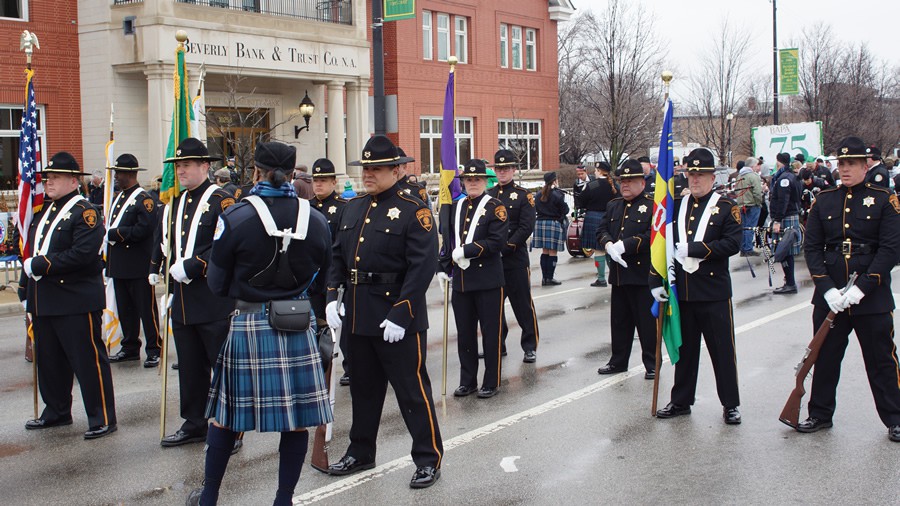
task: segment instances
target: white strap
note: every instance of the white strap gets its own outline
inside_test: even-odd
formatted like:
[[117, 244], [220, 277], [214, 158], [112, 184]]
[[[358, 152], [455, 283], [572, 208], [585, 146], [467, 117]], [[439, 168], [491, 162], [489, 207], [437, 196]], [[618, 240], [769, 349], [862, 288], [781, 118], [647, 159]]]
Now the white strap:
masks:
[[177, 217], [176, 228], [176, 262], [192, 257], [195, 245], [200, 218], [208, 206], [209, 199], [218, 187], [211, 184], [203, 193], [191, 220], [190, 228], [187, 232], [187, 244], [182, 252], [180, 237], [182, 233], [184, 208], [188, 195], [182, 193]]
[[466, 237], [464, 241], [462, 241], [461, 213], [462, 207], [467, 204], [463, 200], [459, 201], [455, 218], [455, 228], [457, 236], [461, 243], [470, 244], [474, 241], [475, 231], [478, 225], [480, 217], [484, 214], [484, 210], [491, 197], [487, 194], [484, 194], [481, 198], [474, 213], [472, 221]]
[[[717, 192], [713, 192], [704, 209], [701, 215], [699, 224], [696, 233], [693, 238], [696, 241], [704, 241], [706, 230], [710, 220], [711, 213], [711, 209], [717, 207], [720, 196]], [[682, 242], [687, 242], [687, 227], [686, 220], [687, 208], [691, 205], [689, 201], [695, 197], [691, 197], [688, 199], [683, 199], [681, 208], [679, 210], [678, 226], [679, 230], [679, 240]], [[701, 259], [688, 257], [680, 261], [685, 271], [689, 273], [692, 273], [699, 269], [699, 264], [706, 259]]]
[[[124, 204], [122, 205], [121, 209], [113, 221], [109, 228], [117, 228], [119, 225], [124, 215], [126, 210], [129, 206], [133, 205], [138, 195], [143, 189], [138, 185], [132, 192], [128, 197]], [[124, 193], [124, 191], [118, 195], [116, 200], [113, 204], [117, 203]]]
[[61, 220], [70, 218], [70, 212], [74, 205], [85, 198], [80, 195], [76, 195], [63, 205], [53, 221], [46, 236], [43, 235], [45, 225], [50, 213], [49, 211], [43, 215], [38, 225], [35, 241], [37, 246], [36, 255], [46, 255], [49, 249], [52, 236], [58, 225]]
[[243, 199], [253, 206], [260, 218], [267, 234], [271, 237], [282, 237], [282, 243], [281, 252], [286, 252], [291, 240], [305, 240], [308, 230], [310, 211], [310, 204], [307, 200], [297, 198], [298, 204], [297, 220], [294, 229], [277, 230], [274, 220], [268, 208], [259, 196], [253, 195]]

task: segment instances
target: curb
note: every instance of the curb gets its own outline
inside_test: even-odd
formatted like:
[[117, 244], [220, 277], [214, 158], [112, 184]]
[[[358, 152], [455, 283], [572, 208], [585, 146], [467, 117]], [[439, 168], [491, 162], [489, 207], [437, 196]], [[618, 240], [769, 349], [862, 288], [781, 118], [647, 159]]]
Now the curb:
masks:
[[21, 303], [6, 303], [4, 304], [0, 304], [0, 316], [23, 315], [24, 317], [24, 311]]

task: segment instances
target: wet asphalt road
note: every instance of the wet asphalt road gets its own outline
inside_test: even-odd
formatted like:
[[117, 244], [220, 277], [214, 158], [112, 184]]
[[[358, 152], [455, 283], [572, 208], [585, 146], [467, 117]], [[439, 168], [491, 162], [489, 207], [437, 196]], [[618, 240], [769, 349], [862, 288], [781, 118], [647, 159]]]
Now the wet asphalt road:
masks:
[[[900, 444], [890, 443], [875, 411], [858, 346], [852, 339], [844, 363], [834, 428], [811, 435], [798, 434], [777, 421], [793, 382], [793, 369], [812, 335], [810, 299], [812, 288], [803, 260], [798, 261], [799, 295], [771, 296], [762, 260], [754, 259], [757, 278], [752, 279], [744, 258], [732, 258], [737, 353], [744, 422], [739, 426], [723, 425], [708, 356], [703, 352], [696, 403], [691, 416], [661, 421], [650, 416], [651, 381], [644, 380], [636, 341], [629, 373], [600, 377], [595, 370], [609, 358], [609, 288], [591, 288], [593, 261], [570, 258], [564, 251], [556, 275], [564, 284], [553, 288], [532, 287], [542, 335], [536, 364], [523, 364], [517, 342], [518, 327], [513, 323], [501, 394], [492, 399], [452, 398], [459, 371], [451, 313], [446, 401], [441, 397], [442, 295], [435, 280], [430, 291], [428, 362], [445, 450], [441, 481], [428, 490], [412, 491], [406, 485], [414, 469], [408, 457], [410, 440], [389, 390], [379, 438], [378, 468], [345, 478], [328, 477], [304, 465], [294, 503], [345, 504], [511, 504], [608, 503], [744, 504], [835, 503], [898, 504], [900, 495]], [[201, 483], [203, 468], [202, 444], [164, 450], [158, 445], [160, 377], [137, 362], [113, 365], [119, 432], [94, 442], [81, 439], [86, 423], [77, 387], [74, 393], [74, 426], [26, 432], [22, 423], [32, 416], [31, 367], [22, 358], [21, 316], [0, 317], [0, 487], [2, 504], [183, 504], [188, 491]], [[231, 459], [219, 504], [271, 504], [277, 480], [278, 435], [249, 433], [242, 452]], [[340, 457], [347, 443], [350, 406], [348, 388], [338, 389], [332, 462]], [[169, 371], [167, 433], [178, 427], [177, 372]], [[667, 403], [673, 369], [666, 364], [661, 373], [660, 405]]]

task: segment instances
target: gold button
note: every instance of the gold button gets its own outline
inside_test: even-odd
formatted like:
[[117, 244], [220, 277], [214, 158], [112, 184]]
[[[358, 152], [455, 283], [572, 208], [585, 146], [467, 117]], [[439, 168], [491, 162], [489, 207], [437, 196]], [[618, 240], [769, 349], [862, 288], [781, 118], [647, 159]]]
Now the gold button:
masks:
[[192, 203], [192, 199], [190, 197], [188, 200], [188, 203]]
[[64, 283], [64, 280], [61, 279], [60, 282], [61, 284]]
[[357, 256], [356, 258], [355, 256], [355, 261], [357, 261], [357, 263], [360, 259], [361, 258]]
[[377, 207], [377, 202], [373, 202], [371, 205], [372, 208]]
[[848, 194], [847, 197], [848, 199], [852, 198], [852, 194]]
[[467, 217], [465, 221], [468, 222], [471, 220], [468, 218]]
[[624, 231], [624, 227], [623, 225], [620, 229], [620, 230]]
[[387, 296], [390, 296], [390, 292], [388, 291], [389, 292], [385, 292], [386, 297]]
[[370, 223], [371, 220], [367, 218], [366, 217], [365, 223], [368, 223], [366, 224]]
[[872, 216], [867, 216], [866, 219], [870, 219], [871, 217]]
[[845, 224], [845, 226], [844, 224], [845, 228], [850, 228], [850, 224]]
[[625, 214], [624, 219], [627, 219], [628, 217], [628, 215], [626, 215]]
[[690, 218], [691, 221], [694, 221], [695, 219], [694, 215], [693, 217], [692, 215]]
[[828, 219], [832, 219], [832, 216], [830, 215], [826, 218]]
[[712, 272], [708, 273], [711, 275], [709, 276], [714, 276], [714, 273]]
[[364, 242], [365, 237], [364, 239], [364, 237], [360, 237], [359, 240], [359, 242]]
[[694, 204], [693, 205], [694, 208], [698, 208], [699, 206], [700, 205], [696, 203]]
[[631, 203], [629, 203], [625, 206], [627, 207], [631, 207]]
[[468, 209], [472, 209], [473, 207], [474, 206], [470, 205], [469, 204]]
[[390, 230], [389, 229], [385, 229], [385, 232], [388, 233], [389, 233]]
[[850, 259], [851, 257], [851, 255], [847, 254], [849, 255], [845, 255], [845, 259]]
[[687, 233], [688, 235], [692, 235], [693, 231], [688, 230]]
[[185, 234], [184, 230], [181, 235], [184, 236]]
[[845, 212], [850, 212], [850, 208], [845, 208]]

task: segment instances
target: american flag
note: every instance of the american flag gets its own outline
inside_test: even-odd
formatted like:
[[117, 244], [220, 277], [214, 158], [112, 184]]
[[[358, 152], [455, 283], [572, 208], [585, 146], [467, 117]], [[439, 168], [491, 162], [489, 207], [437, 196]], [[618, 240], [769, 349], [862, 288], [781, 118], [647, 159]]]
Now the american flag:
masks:
[[28, 242], [28, 232], [34, 216], [43, 206], [44, 194], [40, 172], [42, 165], [40, 150], [40, 143], [37, 133], [37, 113], [33, 80], [34, 72], [27, 69], [26, 96], [26, 102], [23, 112], [20, 138], [19, 159], [19, 188], [18, 219], [17, 224], [20, 236], [21, 251], [23, 260], [31, 256], [33, 245]]

